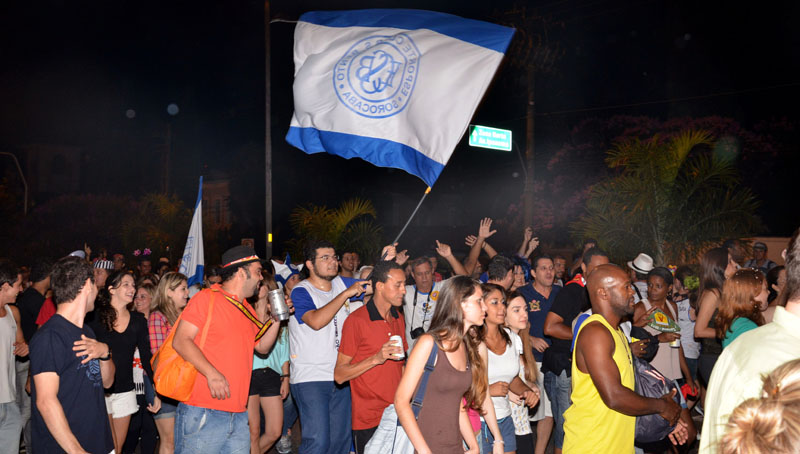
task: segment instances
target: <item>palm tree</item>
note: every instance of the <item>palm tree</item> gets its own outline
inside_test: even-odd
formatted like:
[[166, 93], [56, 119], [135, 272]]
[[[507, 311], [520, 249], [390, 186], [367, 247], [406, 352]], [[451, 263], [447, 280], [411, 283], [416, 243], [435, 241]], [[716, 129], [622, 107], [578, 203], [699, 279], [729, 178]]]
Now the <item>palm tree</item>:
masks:
[[381, 228], [373, 222], [376, 215], [375, 209], [371, 201], [358, 198], [354, 198], [345, 201], [336, 209], [310, 204], [308, 206], [295, 208], [290, 215], [289, 220], [295, 234], [293, 239], [288, 242], [288, 248], [294, 260], [298, 261], [303, 258], [302, 249], [309, 240], [316, 239], [324, 239], [332, 242], [339, 252], [346, 250], [358, 252], [362, 259], [366, 257], [376, 257], [380, 250], [381, 244]]
[[686, 130], [669, 137], [655, 136], [649, 139], [627, 138], [617, 142], [607, 154], [606, 163], [610, 168], [618, 170], [619, 174], [593, 186], [586, 203], [586, 213], [572, 226], [574, 236], [596, 238], [614, 257], [625, 258], [644, 252], [652, 255], [656, 264], [681, 263], [694, 260], [701, 251], [725, 238], [751, 235], [763, 227], [754, 213], [759, 204], [750, 189], [739, 186], [740, 179], [733, 162], [713, 152], [715, 142], [710, 133], [702, 130]]

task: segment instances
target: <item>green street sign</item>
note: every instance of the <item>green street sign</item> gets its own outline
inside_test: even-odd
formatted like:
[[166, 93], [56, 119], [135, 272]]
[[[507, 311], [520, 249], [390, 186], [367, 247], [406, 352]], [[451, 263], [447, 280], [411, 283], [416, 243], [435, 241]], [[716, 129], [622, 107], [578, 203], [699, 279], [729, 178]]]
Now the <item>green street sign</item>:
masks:
[[508, 151], [512, 151], [512, 131], [477, 125], [470, 125], [469, 130], [469, 145], [471, 146], [497, 150]]

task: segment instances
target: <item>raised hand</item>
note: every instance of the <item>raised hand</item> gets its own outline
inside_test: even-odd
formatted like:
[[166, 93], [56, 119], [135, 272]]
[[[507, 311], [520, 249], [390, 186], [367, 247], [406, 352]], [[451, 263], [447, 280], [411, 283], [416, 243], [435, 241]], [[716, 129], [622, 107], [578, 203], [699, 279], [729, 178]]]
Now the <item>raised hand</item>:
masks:
[[478, 235], [479, 238], [486, 239], [490, 237], [496, 233], [496, 230], [491, 230], [492, 223], [492, 219], [487, 217], [481, 220]]
[[469, 235], [465, 237], [465, 245], [466, 245], [471, 248], [476, 242], [477, 241], [477, 237], [473, 235]]
[[408, 261], [409, 257], [407, 250], [403, 250], [396, 255], [395, 262], [399, 265], [403, 265]]
[[524, 240], [523, 241], [524, 244], [528, 244], [532, 238], [533, 236], [533, 231], [531, 227], [530, 226], [525, 228], [523, 236]]
[[451, 247], [449, 245], [442, 243], [437, 240], [436, 241], [437, 246], [436, 248], [436, 252], [443, 257], [448, 257], [452, 255]]

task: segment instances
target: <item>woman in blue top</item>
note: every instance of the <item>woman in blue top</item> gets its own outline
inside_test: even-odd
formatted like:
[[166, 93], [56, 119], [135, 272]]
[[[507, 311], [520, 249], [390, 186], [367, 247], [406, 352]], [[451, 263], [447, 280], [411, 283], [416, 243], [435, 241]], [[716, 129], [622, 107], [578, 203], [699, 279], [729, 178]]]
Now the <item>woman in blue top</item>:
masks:
[[715, 319], [716, 336], [722, 339], [722, 345], [724, 349], [741, 334], [764, 324], [762, 312], [767, 306], [768, 292], [764, 275], [757, 270], [747, 268], [738, 270], [724, 283], [719, 309]]
[[[254, 353], [252, 374], [247, 408], [250, 432], [251, 446], [251, 454], [260, 454], [266, 452], [280, 438], [283, 425], [283, 401], [289, 393], [289, 343], [287, 326], [283, 326], [272, 350], [266, 356]], [[254, 307], [259, 320], [266, 321], [271, 315], [267, 296], [269, 291], [279, 288], [273, 279], [265, 279], [260, 282], [257, 296], [248, 300]], [[260, 414], [262, 410], [265, 417], [265, 432], [261, 434]], [[288, 306], [292, 308], [291, 302], [287, 294], [286, 301]]]

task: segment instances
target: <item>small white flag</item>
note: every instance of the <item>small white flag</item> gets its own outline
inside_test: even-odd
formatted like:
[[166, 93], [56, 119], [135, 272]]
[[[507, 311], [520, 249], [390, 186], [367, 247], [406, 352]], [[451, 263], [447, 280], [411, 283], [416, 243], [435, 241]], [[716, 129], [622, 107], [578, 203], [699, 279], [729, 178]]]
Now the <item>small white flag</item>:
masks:
[[200, 177], [198, 195], [185, 248], [180, 262], [179, 272], [188, 277], [188, 281], [187, 285], [190, 287], [195, 284], [202, 284], [204, 277], [204, 256], [202, 226], [202, 188], [203, 176]]

